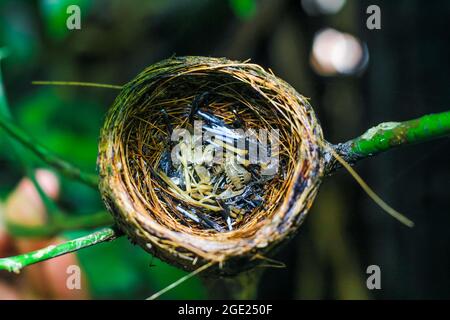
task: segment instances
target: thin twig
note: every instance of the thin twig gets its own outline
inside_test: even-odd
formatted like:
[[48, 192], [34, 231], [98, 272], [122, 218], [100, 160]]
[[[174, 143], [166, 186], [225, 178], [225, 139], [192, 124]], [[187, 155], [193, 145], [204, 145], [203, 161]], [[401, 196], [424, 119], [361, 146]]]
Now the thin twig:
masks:
[[103, 84], [99, 83], [85, 82], [62, 81], [32, 81], [33, 86], [34, 85], [47, 85], [68, 86], [74, 86], [91, 87], [102, 88], [115, 89], [119, 90], [123, 88], [123, 86], [119, 85]]
[[115, 227], [107, 227], [88, 235], [72, 240], [66, 242], [58, 245], [52, 245], [36, 251], [12, 257], [0, 258], [0, 270], [5, 270], [12, 272], [19, 273], [21, 269], [29, 265], [60, 256], [72, 252], [101, 243], [102, 242], [114, 240], [122, 235]]
[[348, 163], [330, 147], [328, 151], [332, 154], [335, 159], [353, 176], [356, 181], [372, 200], [379, 206], [387, 213], [400, 222], [405, 225], [409, 227], [414, 227], [414, 222], [387, 204], [383, 199], [375, 193], [361, 177], [351, 166], [349, 163]]
[[187, 280], [212, 266], [215, 262], [214, 261], [210, 261], [192, 272], [184, 276], [163, 289], [154, 294], [145, 300], [154, 300], [156, 299], [163, 294], [171, 290]]

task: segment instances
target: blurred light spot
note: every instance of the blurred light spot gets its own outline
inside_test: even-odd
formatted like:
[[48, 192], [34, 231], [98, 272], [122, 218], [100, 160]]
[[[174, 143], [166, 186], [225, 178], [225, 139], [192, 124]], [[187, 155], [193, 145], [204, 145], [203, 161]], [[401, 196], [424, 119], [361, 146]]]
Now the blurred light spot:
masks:
[[318, 32], [314, 38], [310, 61], [313, 68], [318, 74], [326, 76], [339, 75], [350, 75], [360, 73], [364, 70], [367, 65], [369, 58], [368, 50], [366, 45], [362, 43], [354, 36], [346, 33], [342, 33], [336, 30], [328, 28]]
[[235, 15], [241, 18], [246, 19], [253, 17], [256, 11], [256, 0], [229, 0], [231, 8], [232, 8]]
[[310, 15], [329, 14], [334, 14], [340, 11], [345, 4], [347, 0], [302, 0], [302, 6], [305, 11]]

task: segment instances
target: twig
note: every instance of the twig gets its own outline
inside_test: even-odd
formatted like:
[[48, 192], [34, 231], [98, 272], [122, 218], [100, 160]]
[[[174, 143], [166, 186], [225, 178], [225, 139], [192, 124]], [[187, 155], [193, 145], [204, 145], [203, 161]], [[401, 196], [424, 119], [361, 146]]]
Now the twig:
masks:
[[[382, 123], [366, 131], [363, 135], [344, 143], [333, 146], [336, 151], [343, 159], [351, 164], [368, 157], [370, 157], [399, 146], [413, 144], [423, 142], [450, 135], [450, 110], [442, 113], [426, 115], [417, 119], [401, 122], [388, 122]], [[331, 155], [328, 155], [327, 173], [331, 173], [341, 166]]]
[[55, 216], [49, 223], [41, 226], [26, 226], [6, 221], [6, 227], [10, 235], [17, 237], [52, 237], [62, 232], [67, 231], [86, 229], [91, 229], [105, 226], [113, 223], [113, 219], [111, 215], [104, 211], [101, 212], [85, 215], [72, 216], [66, 215]]
[[414, 227], [414, 222], [390, 206], [379, 196], [375, 193], [361, 177], [351, 166], [350, 164], [343, 159], [340, 155], [336, 153], [334, 149], [330, 147], [328, 152], [330, 152], [337, 161], [352, 175], [355, 180], [373, 201], [379, 206], [387, 213], [400, 222], [405, 225], [409, 227]]
[[57, 245], [52, 245], [42, 249], [32, 252], [16, 256], [4, 258], [0, 258], [0, 270], [5, 270], [12, 272], [19, 273], [21, 269], [29, 265], [63, 255], [72, 252], [88, 247], [89, 247], [102, 242], [114, 240], [122, 235], [118, 230], [113, 227], [107, 227], [83, 237], [76, 239]]
[[11, 136], [25, 147], [31, 151], [43, 161], [62, 174], [69, 178], [77, 180], [96, 189], [98, 188], [98, 177], [94, 174], [85, 173], [75, 166], [68, 162], [58, 157], [42, 145], [38, 143], [8, 119], [0, 117], [0, 127], [2, 128]]
[[123, 86], [121, 85], [117, 85], [105, 84], [89, 82], [83, 82], [63, 81], [32, 81], [33, 86], [34, 85], [52, 85], [67, 86], [71, 86], [92, 87], [122, 90]]
[[156, 299], [163, 294], [171, 290], [187, 280], [212, 266], [215, 262], [212, 261], [207, 263], [190, 273], [184, 276], [163, 289], [157, 292], [151, 296], [146, 299], [147, 300], [154, 300]]

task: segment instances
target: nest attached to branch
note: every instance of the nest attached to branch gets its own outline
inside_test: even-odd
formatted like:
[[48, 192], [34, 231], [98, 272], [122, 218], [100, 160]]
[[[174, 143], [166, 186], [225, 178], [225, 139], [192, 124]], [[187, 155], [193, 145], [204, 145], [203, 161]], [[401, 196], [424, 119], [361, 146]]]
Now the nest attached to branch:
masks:
[[[273, 249], [291, 237], [301, 224], [313, 201], [324, 173], [323, 140], [321, 128], [308, 100], [286, 83], [256, 64], [204, 57], [179, 57], [165, 60], [149, 67], [123, 88], [107, 115], [100, 137], [98, 163], [100, 175], [100, 188], [104, 202], [119, 226], [132, 240], [157, 257], [186, 270], [194, 270], [207, 263], [213, 263], [209, 273], [221, 275], [232, 275], [251, 268], [264, 261]], [[195, 107], [231, 128], [237, 121], [247, 129], [276, 129], [279, 134], [279, 166], [277, 173], [247, 192], [246, 199], [240, 198], [241, 204], [245, 201], [253, 206], [230, 207], [233, 218], [225, 221], [224, 217], [208, 208], [223, 208], [217, 199], [201, 199], [212, 193], [211, 187], [192, 183], [199, 178], [195, 173], [189, 173], [182, 187], [175, 185], [175, 180], [162, 173], [170, 139], [170, 130], [188, 127]], [[249, 175], [242, 183], [251, 186], [253, 177]], [[221, 188], [234, 188], [228, 179]], [[193, 192], [190, 185], [200, 189], [197, 193]], [[187, 187], [191, 192], [187, 196]], [[208, 217], [200, 221], [199, 217]], [[235, 209], [242, 213], [236, 214]]]

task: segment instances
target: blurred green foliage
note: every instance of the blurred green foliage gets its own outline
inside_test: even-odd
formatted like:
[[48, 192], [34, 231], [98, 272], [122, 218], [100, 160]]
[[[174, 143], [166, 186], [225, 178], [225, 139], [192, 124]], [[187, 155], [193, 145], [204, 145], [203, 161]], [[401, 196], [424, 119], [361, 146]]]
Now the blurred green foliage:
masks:
[[[117, 92], [102, 92], [71, 87], [67, 88], [38, 86], [32, 87], [30, 83], [37, 76], [43, 79], [52, 79], [54, 73], [61, 78], [71, 78], [70, 70], [78, 68], [78, 62], [68, 60], [64, 57], [52, 60], [50, 65], [44, 65], [48, 47], [63, 48], [66, 39], [72, 36], [66, 26], [67, 6], [73, 4], [79, 5], [82, 13], [82, 19], [86, 19], [94, 6], [94, 1], [87, 0], [71, 1], [42, 0], [37, 2], [25, 1], [0, 1], [0, 47], [7, 48], [10, 53], [7, 59], [0, 61], [9, 81], [5, 83], [14, 119], [24, 130], [57, 154], [87, 171], [95, 172], [98, 135], [105, 111]], [[147, 297], [182, 277], [186, 273], [162, 262], [132, 244], [127, 239], [123, 238], [116, 241], [99, 245], [79, 252], [80, 261], [86, 273], [92, 298], [106, 298], [141, 299]], [[88, 214], [104, 209], [98, 192], [88, 187], [66, 179], [61, 179], [62, 193], [59, 205], [70, 214]], [[0, 196], [4, 199], [23, 175], [23, 168], [9, 149], [5, 133], [0, 131]], [[167, 293], [164, 297], [169, 299], [192, 298], [205, 298], [205, 292], [200, 281], [194, 278]], [[72, 238], [87, 234], [87, 231], [65, 233], [65, 237]], [[150, 5], [151, 10], [164, 9], [159, 0]]]
[[257, 8], [257, 4], [255, 0], [229, 0], [231, 6], [235, 14], [241, 18], [246, 19], [248, 19], [254, 16]]

